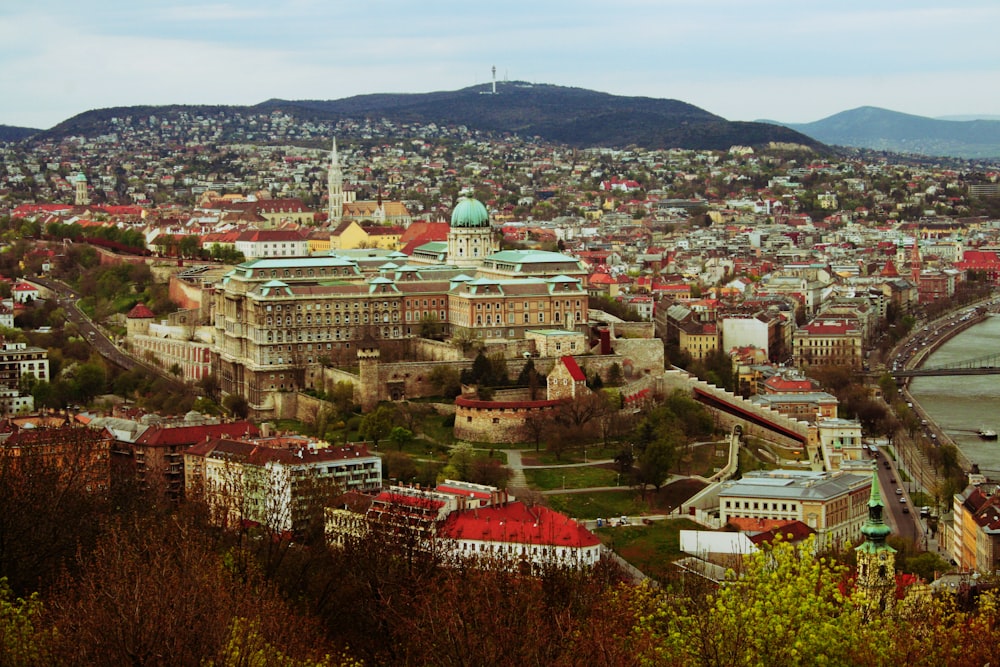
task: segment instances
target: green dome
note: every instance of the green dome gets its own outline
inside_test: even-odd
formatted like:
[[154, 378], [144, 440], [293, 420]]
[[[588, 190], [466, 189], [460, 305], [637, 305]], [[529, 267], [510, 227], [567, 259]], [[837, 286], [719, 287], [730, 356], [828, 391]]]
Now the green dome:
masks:
[[477, 200], [469, 198], [461, 198], [454, 209], [451, 218], [451, 228], [482, 228], [489, 227], [489, 222], [488, 213], [484, 205]]

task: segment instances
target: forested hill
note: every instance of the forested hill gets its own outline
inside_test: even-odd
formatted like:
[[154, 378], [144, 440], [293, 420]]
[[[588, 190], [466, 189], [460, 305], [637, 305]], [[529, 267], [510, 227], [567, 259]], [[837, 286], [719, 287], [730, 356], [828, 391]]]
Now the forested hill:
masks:
[[41, 132], [41, 130], [37, 129], [13, 126], [5, 125], [0, 125], [0, 142], [17, 142]]
[[331, 123], [347, 119], [383, 119], [396, 123], [435, 124], [445, 126], [462, 125], [472, 130], [532, 136], [577, 147], [623, 147], [633, 145], [646, 148], [726, 149], [733, 145], [798, 144], [822, 150], [822, 144], [788, 128], [764, 123], [732, 122], [690, 104], [676, 100], [617, 96], [578, 88], [514, 82], [498, 84], [496, 94], [490, 94], [491, 86], [483, 85], [458, 90], [416, 94], [373, 94], [334, 100], [270, 100], [251, 107], [192, 106], [124, 107], [86, 112], [59, 124], [49, 132], [54, 135], [107, 133], [111, 117], [166, 116], [179, 111], [204, 115], [269, 113], [280, 110], [300, 122]]

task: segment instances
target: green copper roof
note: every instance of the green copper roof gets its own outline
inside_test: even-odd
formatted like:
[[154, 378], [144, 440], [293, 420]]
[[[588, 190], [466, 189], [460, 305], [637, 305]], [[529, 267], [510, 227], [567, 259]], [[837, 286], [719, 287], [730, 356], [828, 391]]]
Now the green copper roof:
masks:
[[856, 549], [868, 552], [872, 552], [885, 549], [891, 550], [892, 548], [885, 544], [885, 540], [892, 531], [890, 527], [883, 521], [882, 512], [884, 506], [881, 497], [877, 469], [872, 471], [872, 484], [868, 503], [869, 511], [868, 518], [860, 530], [866, 538], [866, 542], [861, 545]]
[[462, 198], [458, 203], [453, 211], [451, 219], [451, 227], [456, 228], [474, 228], [489, 227], [489, 218], [488, 213], [484, 205], [477, 200], [468, 198]]

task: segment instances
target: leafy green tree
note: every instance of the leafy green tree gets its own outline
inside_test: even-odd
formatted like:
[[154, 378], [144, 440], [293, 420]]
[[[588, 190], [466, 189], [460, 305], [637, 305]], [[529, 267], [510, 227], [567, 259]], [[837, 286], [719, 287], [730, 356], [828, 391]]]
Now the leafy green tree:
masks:
[[42, 621], [43, 605], [37, 592], [26, 598], [16, 598], [5, 577], [0, 582], [0, 664], [29, 667], [36, 665], [40, 667], [54, 664], [55, 658], [52, 652], [53, 630], [45, 627]]
[[394, 415], [394, 410], [390, 407], [386, 405], [380, 405], [374, 410], [363, 417], [359, 427], [359, 433], [364, 439], [373, 441], [375, 448], [378, 448], [379, 441], [387, 436], [392, 430], [394, 423], [393, 419]]
[[847, 578], [845, 568], [815, 553], [812, 537], [799, 547], [781, 540], [745, 558], [741, 572], [728, 574], [726, 585], [705, 596], [692, 595], [660, 600], [658, 610], [639, 618], [638, 627], [653, 634], [655, 660], [661, 664], [684, 665], [831, 665], [882, 664], [890, 655], [871, 655], [871, 651], [884, 651], [887, 642], [880, 645], [876, 640], [885, 638], [878, 624], [866, 624], [860, 609], [847, 599], [841, 588]]
[[670, 471], [678, 461], [678, 452], [677, 443], [667, 435], [656, 439], [643, 450], [638, 459], [638, 464], [636, 472], [637, 480], [642, 485], [652, 485], [657, 493], [670, 476]]
[[413, 440], [414, 435], [412, 431], [400, 426], [395, 426], [389, 433], [388, 438], [397, 448], [398, 451], [402, 451], [407, 444]]

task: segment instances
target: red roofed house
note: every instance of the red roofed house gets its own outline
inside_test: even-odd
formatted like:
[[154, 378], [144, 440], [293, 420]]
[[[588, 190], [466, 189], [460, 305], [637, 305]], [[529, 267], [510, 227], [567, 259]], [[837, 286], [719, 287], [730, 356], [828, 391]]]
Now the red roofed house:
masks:
[[547, 400], [555, 400], [572, 399], [586, 391], [586, 376], [580, 368], [573, 356], [563, 356], [548, 376], [547, 383]]
[[12, 287], [12, 298], [15, 303], [24, 304], [38, 299], [40, 294], [39, 289], [28, 283], [24, 282], [19, 282]]
[[491, 507], [452, 512], [437, 531], [438, 539], [445, 540], [453, 560], [494, 559], [516, 565], [542, 566], [548, 564], [588, 567], [597, 563], [600, 558], [600, 539], [573, 519], [542, 506], [528, 506], [522, 502], [513, 502]]

